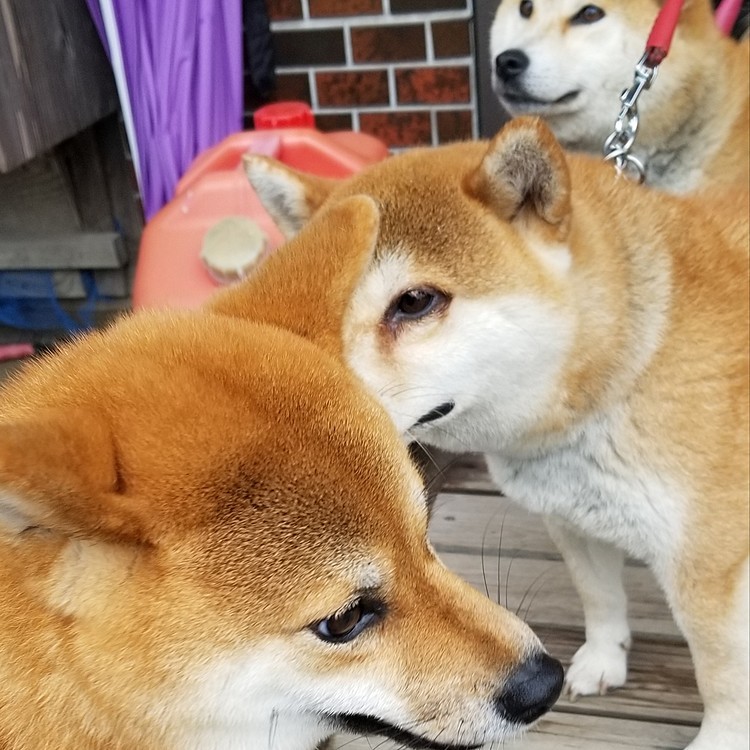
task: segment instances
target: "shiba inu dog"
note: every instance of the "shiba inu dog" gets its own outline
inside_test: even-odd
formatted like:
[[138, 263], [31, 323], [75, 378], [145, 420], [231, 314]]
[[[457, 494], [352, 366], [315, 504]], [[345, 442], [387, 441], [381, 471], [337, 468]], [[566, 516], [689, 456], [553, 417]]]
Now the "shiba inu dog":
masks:
[[[402, 153], [336, 186], [260, 157], [247, 157], [248, 178], [280, 225], [293, 233], [322, 205], [326, 211], [355, 195], [368, 202], [370, 218], [338, 248], [323, 247], [305, 227], [294, 240], [299, 263], [312, 268], [333, 253], [342, 269], [335, 295], [348, 284], [348, 300], [337, 328], [348, 361], [389, 412], [402, 434], [450, 451], [483, 451], [496, 484], [511, 498], [544, 515], [580, 593], [585, 612], [586, 638], [566, 674], [569, 694], [601, 693], [624, 683], [630, 635], [621, 576], [624, 552], [648, 562], [660, 581], [691, 650], [706, 714], [691, 750], [742, 750], [748, 741], [748, 195], [733, 191], [710, 198], [661, 195], [616, 176], [613, 167], [585, 155], [566, 155], [540, 119], [520, 117], [506, 125], [491, 143], [466, 143]], [[288, 278], [285, 300], [296, 300], [301, 284], [290, 275], [284, 249], [263, 271]], [[360, 237], [369, 238], [369, 252], [362, 256]]]
[[[490, 33], [490, 57], [494, 62], [493, 87], [503, 107], [512, 115], [534, 114], [544, 117], [564, 146], [600, 155], [620, 109], [619, 94], [633, 84], [633, 70], [641, 55], [662, 1], [656, 0], [604, 0], [592, 4], [576, 0], [501, 0]], [[687, 0], [682, 11], [668, 58], [661, 64], [655, 86], [638, 100], [640, 125], [633, 152], [645, 165], [647, 184], [674, 192], [684, 192], [715, 183], [750, 182], [748, 143], [750, 84], [750, 44], [724, 37], [715, 25], [709, 0]]]
[[[2, 391], [0, 418], [0, 745], [4, 750], [187, 749], [312, 750], [339, 729], [384, 734], [415, 748], [458, 750], [505, 737], [529, 725], [554, 702], [562, 686], [562, 669], [520, 620], [489, 601], [440, 565], [427, 541], [422, 486], [392, 422], [322, 338], [304, 338], [276, 317], [288, 312], [279, 288], [269, 287], [237, 311], [230, 296], [196, 312], [138, 314], [30, 366]], [[356, 240], [354, 230], [375, 226], [369, 199], [354, 199], [334, 208], [315, 239], [330, 246]]]

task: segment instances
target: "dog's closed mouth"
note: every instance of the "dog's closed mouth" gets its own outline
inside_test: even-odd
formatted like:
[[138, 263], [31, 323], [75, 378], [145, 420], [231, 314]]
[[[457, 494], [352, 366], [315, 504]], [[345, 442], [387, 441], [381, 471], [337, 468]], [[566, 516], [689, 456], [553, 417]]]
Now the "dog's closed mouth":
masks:
[[576, 98], [580, 92], [579, 90], [574, 90], [567, 93], [556, 99], [548, 100], [533, 97], [528, 94], [521, 91], [516, 91], [505, 89], [499, 92], [499, 94], [503, 100], [514, 104], [518, 104], [551, 106], [568, 103]]
[[475, 750], [483, 744], [457, 744], [443, 743], [430, 740], [371, 716], [355, 714], [341, 714], [330, 717], [340, 730], [356, 734], [374, 734], [386, 737], [414, 750]]
[[450, 413], [453, 409], [455, 405], [454, 401], [449, 401], [442, 404], [428, 412], [421, 417], [415, 422], [414, 426], [421, 425], [434, 421], [443, 417]]

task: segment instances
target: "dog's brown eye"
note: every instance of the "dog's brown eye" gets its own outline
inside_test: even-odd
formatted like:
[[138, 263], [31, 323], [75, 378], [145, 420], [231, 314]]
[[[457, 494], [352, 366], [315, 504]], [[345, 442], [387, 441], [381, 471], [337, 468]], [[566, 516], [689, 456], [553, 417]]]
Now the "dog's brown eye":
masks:
[[382, 607], [378, 604], [369, 604], [363, 599], [359, 599], [347, 608], [317, 623], [314, 627], [315, 632], [322, 640], [333, 643], [342, 643], [352, 640], [357, 636], [370, 624], [375, 620], [382, 611]]
[[414, 289], [416, 290], [410, 290], [403, 294], [398, 300], [397, 309], [403, 315], [411, 317], [421, 316], [427, 312], [435, 299], [435, 295], [427, 290]]
[[329, 635], [334, 638], [342, 638], [349, 635], [360, 621], [362, 616], [362, 611], [361, 602], [358, 602], [350, 608], [342, 613], [337, 614], [324, 621], [326, 629]]
[[385, 321], [390, 324], [397, 324], [408, 321], [418, 320], [444, 308], [448, 301], [447, 295], [431, 287], [422, 287], [407, 290], [394, 299], [385, 315]]
[[519, 10], [520, 14], [523, 18], [528, 18], [532, 15], [533, 9], [533, 4], [532, 0], [523, 0], [520, 4]]
[[570, 23], [581, 25], [594, 23], [602, 19], [606, 15], [603, 9], [594, 5], [586, 5], [571, 18]]

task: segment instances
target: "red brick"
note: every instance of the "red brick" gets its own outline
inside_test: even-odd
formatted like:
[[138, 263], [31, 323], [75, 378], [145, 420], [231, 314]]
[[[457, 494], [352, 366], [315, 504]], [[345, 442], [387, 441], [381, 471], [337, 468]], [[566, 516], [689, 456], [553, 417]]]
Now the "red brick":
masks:
[[315, 114], [315, 120], [316, 126], [320, 131], [325, 132], [348, 130], [352, 130], [352, 118], [350, 114]]
[[318, 95], [318, 103], [322, 106], [377, 105], [388, 104], [389, 100], [387, 72], [381, 69], [380, 71], [344, 72], [317, 72], [316, 77], [316, 84]]
[[429, 112], [420, 112], [400, 111], [398, 112], [372, 113], [360, 113], [360, 130], [381, 139], [390, 147], [403, 147], [432, 144], [430, 117]]
[[440, 67], [436, 68], [403, 69], [396, 71], [396, 78], [397, 96], [399, 103], [417, 103], [421, 104], [436, 103], [466, 103], [470, 101], [469, 69], [465, 67]]
[[436, 114], [438, 137], [439, 142], [443, 143], [460, 140], [467, 140], [472, 138], [472, 110], [450, 110], [448, 111], [438, 111]]
[[380, 14], [382, 11], [382, 5], [381, 0], [309, 0], [309, 8], [311, 17], [334, 16], [352, 16], [372, 14]]
[[465, 20], [457, 20], [455, 21], [435, 22], [431, 24], [434, 51], [436, 58], [469, 56], [471, 52], [469, 22]]
[[273, 34], [277, 67], [292, 66], [336, 65], [345, 63], [344, 37], [342, 28], [332, 28], [318, 29], [314, 28], [291, 31], [277, 31]]
[[268, 14], [270, 19], [275, 21], [280, 20], [289, 20], [302, 18], [301, 0], [268, 0], [267, 5]]
[[274, 101], [280, 101], [299, 100], [309, 102], [311, 101], [310, 93], [309, 76], [305, 73], [293, 73], [289, 74], [277, 73], [276, 78], [276, 88], [274, 94]]
[[395, 14], [398, 13], [428, 13], [443, 10], [457, 10], [466, 8], [466, 0], [391, 0], [391, 12]]
[[355, 28], [351, 28], [351, 37], [354, 61], [359, 63], [364, 62], [384, 62], [422, 60], [426, 59], [425, 30], [423, 25], [391, 25], [389, 26], [372, 26]]

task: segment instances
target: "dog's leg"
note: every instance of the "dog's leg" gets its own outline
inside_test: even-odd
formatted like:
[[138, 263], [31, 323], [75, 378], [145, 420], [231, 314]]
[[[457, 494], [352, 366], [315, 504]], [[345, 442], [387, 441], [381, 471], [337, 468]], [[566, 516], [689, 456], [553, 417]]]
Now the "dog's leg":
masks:
[[627, 600], [622, 581], [624, 553], [613, 546], [579, 534], [568, 525], [551, 517], [544, 517], [549, 533], [563, 556], [583, 605], [586, 637], [586, 641], [575, 654], [566, 675], [566, 692], [572, 699], [579, 695], [602, 694], [625, 683], [627, 671], [627, 657], [630, 644], [630, 632], [627, 620]]
[[[697, 683], [704, 703], [704, 716], [699, 733], [687, 750], [747, 750], [750, 745], [750, 730], [748, 726], [748, 716], [750, 709], [749, 639], [748, 568], [747, 561], [737, 569], [713, 574], [695, 582], [695, 561], [691, 561], [691, 570], [677, 576], [673, 590], [668, 592], [676, 619], [687, 639], [695, 666]], [[705, 574], [705, 560], [701, 572]], [[686, 585], [686, 581], [691, 579], [691, 585]]]

